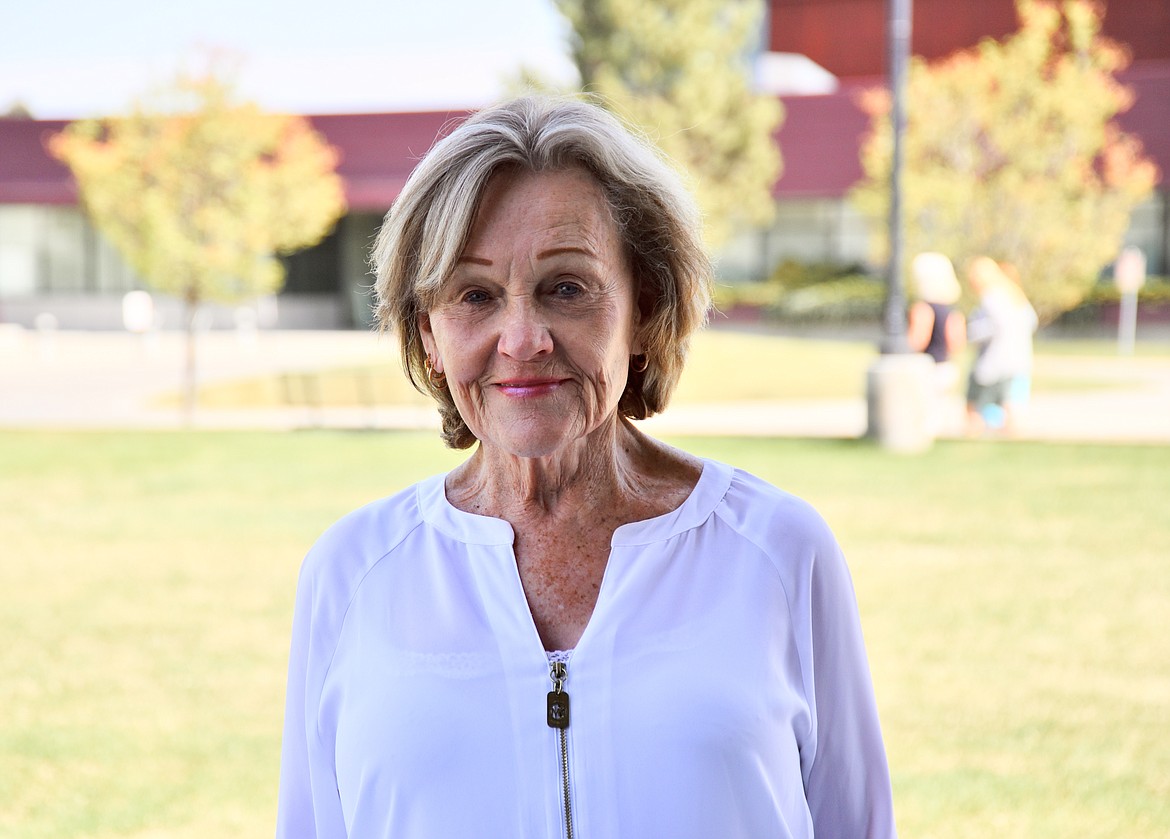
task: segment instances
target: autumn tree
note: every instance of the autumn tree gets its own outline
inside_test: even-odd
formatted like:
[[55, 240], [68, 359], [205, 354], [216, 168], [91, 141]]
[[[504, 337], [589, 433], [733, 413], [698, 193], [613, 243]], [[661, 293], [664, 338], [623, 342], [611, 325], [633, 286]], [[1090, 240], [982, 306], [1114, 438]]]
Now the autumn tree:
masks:
[[315, 244], [327, 234], [345, 209], [342, 181], [335, 172], [338, 155], [303, 117], [266, 113], [255, 104], [237, 101], [229, 84], [212, 71], [198, 76], [180, 76], [175, 83], [136, 103], [128, 115], [75, 122], [50, 139], [49, 151], [69, 166], [77, 182], [82, 203], [95, 224], [149, 287], [184, 301], [187, 336], [184, 395], [188, 416], [194, 405], [195, 367], [195, 314], [203, 302], [236, 302], [278, 292], [285, 279], [279, 256]]
[[555, 0], [573, 28], [572, 51], [585, 92], [597, 95], [603, 104], [644, 131], [688, 175], [703, 213], [708, 243], [717, 247], [742, 225], [764, 225], [773, 217], [772, 187], [780, 173], [780, 155], [774, 136], [784, 114], [777, 98], [753, 93], [750, 59], [758, 39], [763, 6], [761, 0]]
[[[1115, 78], [1128, 60], [1124, 48], [1100, 35], [1102, 8], [1089, 0], [1017, 0], [1020, 30], [1003, 41], [988, 40], [931, 65], [915, 58], [909, 72], [903, 196], [907, 252], [943, 251], [961, 264], [978, 254], [1014, 264], [1041, 319], [1050, 320], [1084, 300], [1102, 268], [1118, 254], [1133, 208], [1149, 194], [1158, 175], [1153, 164], [1144, 157], [1138, 140], [1120, 130], [1113, 119], [1132, 104], [1132, 93]], [[866, 177], [852, 198], [874, 220], [886, 215], [891, 152], [888, 93], [871, 90], [862, 103], [874, 118], [861, 154]], [[884, 262], [887, 245], [883, 234], [876, 239], [875, 258]]]

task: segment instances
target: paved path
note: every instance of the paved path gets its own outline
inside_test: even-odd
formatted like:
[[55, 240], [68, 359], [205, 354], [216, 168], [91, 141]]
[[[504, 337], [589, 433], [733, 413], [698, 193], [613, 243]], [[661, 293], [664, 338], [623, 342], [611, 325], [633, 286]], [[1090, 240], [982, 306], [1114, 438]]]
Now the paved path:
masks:
[[[183, 355], [182, 335], [169, 333], [143, 338], [122, 333], [37, 333], [0, 326], [0, 428], [181, 428], [184, 424], [178, 410], [160, 405], [160, 398], [177, 390]], [[1017, 434], [1022, 439], [1093, 442], [1145, 442], [1170, 444], [1170, 357], [1142, 358], [1042, 356], [1037, 370], [1048, 383], [1064, 380], [1066, 387], [1036, 393]], [[200, 338], [200, 374], [203, 382], [358, 365], [396, 356], [391, 340], [362, 332], [270, 332], [249, 336], [215, 331]], [[653, 433], [853, 438], [865, 433], [865, 401], [858, 399], [675, 405], [643, 426]], [[239, 429], [344, 428], [436, 428], [438, 420], [432, 408], [392, 408], [316, 409], [294, 406], [268, 410], [198, 410], [193, 425], [197, 428]], [[939, 436], [954, 437], [963, 434], [962, 405], [954, 398]]]

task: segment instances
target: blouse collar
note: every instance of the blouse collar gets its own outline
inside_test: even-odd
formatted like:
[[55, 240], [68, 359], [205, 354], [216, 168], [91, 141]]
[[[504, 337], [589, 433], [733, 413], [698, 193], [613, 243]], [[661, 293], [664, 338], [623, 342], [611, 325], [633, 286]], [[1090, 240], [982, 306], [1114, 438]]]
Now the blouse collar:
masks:
[[[705, 458], [699, 479], [689, 495], [679, 507], [660, 516], [619, 526], [612, 537], [612, 546], [629, 546], [664, 541], [704, 523], [724, 497], [730, 487], [733, 471], [730, 466]], [[511, 525], [505, 520], [466, 512], [454, 507], [445, 496], [445, 473], [426, 478], [417, 485], [417, 500], [424, 520], [452, 538], [470, 544], [511, 546], [515, 541]]]

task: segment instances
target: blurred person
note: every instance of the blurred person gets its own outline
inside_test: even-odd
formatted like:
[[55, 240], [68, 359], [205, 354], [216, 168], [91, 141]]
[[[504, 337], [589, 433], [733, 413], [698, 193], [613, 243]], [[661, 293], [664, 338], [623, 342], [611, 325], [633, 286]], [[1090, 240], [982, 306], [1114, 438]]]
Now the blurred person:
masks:
[[912, 350], [930, 355], [934, 362], [934, 382], [936, 402], [935, 426], [942, 426], [942, 416], [949, 395], [959, 381], [959, 370], [954, 358], [966, 347], [966, 318], [955, 306], [961, 295], [961, 288], [950, 259], [943, 254], [934, 252], [924, 252], [916, 255], [911, 264], [911, 273], [915, 298], [909, 309], [907, 341]]
[[1019, 286], [1010, 279], [993, 259], [982, 255], [972, 260], [968, 270], [968, 282], [980, 301], [968, 321], [967, 330], [968, 341], [977, 349], [968, 380], [967, 401], [968, 432], [975, 436], [989, 429], [999, 429], [1008, 434], [1016, 433], [1016, 417], [1010, 410], [1011, 389], [1015, 381], [1031, 375], [1033, 336], [1038, 326], [1038, 317]]
[[1034, 361], [1034, 334], [1038, 326], [1038, 318], [1023, 289], [1021, 278], [1017, 268], [1012, 262], [1002, 261], [997, 263], [1001, 271], [1009, 282], [1005, 287], [1024, 320], [1028, 322], [1030, 313], [1031, 325], [1027, 339], [1021, 342], [1022, 360], [1019, 371], [1014, 375], [1008, 386], [1003, 408], [1003, 426], [1010, 431], [1018, 427], [1019, 419], [1030, 403], [1032, 384], [1032, 372]]
[[689, 339], [707, 318], [712, 280], [695, 207], [671, 169], [646, 144], [593, 104], [529, 97], [481, 111], [437, 144], [416, 168], [381, 228], [374, 252], [379, 321], [396, 336], [409, 379], [438, 402], [446, 444], [473, 452], [456, 468], [348, 515], [326, 532], [306, 557], [299, 582], [290, 659], [277, 837], [653, 837], [894, 837], [889, 775], [852, 584], [840, 550], [826, 524], [807, 504], [736, 468], [689, 454], [644, 435], [632, 422], [663, 410], [681, 372]]

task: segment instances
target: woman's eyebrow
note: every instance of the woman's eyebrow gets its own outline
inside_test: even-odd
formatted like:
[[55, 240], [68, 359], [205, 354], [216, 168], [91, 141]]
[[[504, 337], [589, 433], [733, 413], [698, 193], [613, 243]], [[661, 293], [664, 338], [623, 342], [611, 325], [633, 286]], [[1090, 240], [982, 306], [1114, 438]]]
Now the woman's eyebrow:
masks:
[[577, 253], [592, 258], [596, 258], [596, 254], [590, 247], [579, 245], [562, 245], [548, 248], [537, 253], [537, 259], [543, 259], [566, 253]]
[[[564, 254], [579, 254], [591, 258], [597, 258], [595, 251], [587, 245], [556, 245], [540, 251], [536, 254], [536, 260], [545, 259]], [[469, 254], [463, 254], [456, 259], [456, 264], [466, 263], [491, 267], [494, 263], [490, 258]]]

